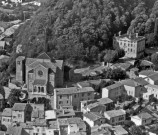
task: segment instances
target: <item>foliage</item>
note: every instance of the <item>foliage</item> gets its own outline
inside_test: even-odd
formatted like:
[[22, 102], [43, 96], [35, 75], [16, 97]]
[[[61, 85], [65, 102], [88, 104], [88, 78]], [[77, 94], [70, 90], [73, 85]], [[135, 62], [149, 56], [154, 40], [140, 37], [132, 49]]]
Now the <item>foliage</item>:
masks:
[[4, 99], [5, 99], [5, 91], [3, 87], [3, 86], [0, 85], [0, 95], [1, 93]]
[[126, 77], [126, 72], [122, 70], [119, 68], [115, 69], [108, 69], [105, 73], [104, 71], [104, 75], [103, 73], [104, 78], [109, 79], [116, 79], [114, 80], [125, 79]]
[[10, 93], [8, 98], [8, 102], [11, 107], [15, 104], [13, 103], [19, 103], [20, 102], [19, 98], [21, 95], [21, 90], [17, 89], [12, 89]]
[[[85, 0], [69, 0], [65, 1], [61, 0], [50, 0], [42, 6], [36, 13], [34, 17], [28, 22], [21, 27], [15, 35], [16, 40], [14, 45], [23, 44], [23, 52], [30, 56], [34, 57], [45, 48], [45, 44], [49, 52], [53, 54], [57, 59], [62, 59], [66, 60], [68, 59], [73, 60], [95, 60], [98, 53], [107, 48], [112, 48], [112, 39], [113, 35], [121, 30], [124, 34], [126, 32], [131, 23], [132, 19], [138, 18], [137, 16], [139, 12], [144, 13], [147, 6], [146, 3], [149, 3], [145, 0], [143, 0], [145, 4], [143, 4], [137, 0], [128, 0], [124, 1], [116, 0], [91, 0], [93, 1]], [[46, 34], [48, 29], [50, 34]]]
[[158, 63], [158, 53], [155, 53], [151, 55], [151, 60], [156, 66]]

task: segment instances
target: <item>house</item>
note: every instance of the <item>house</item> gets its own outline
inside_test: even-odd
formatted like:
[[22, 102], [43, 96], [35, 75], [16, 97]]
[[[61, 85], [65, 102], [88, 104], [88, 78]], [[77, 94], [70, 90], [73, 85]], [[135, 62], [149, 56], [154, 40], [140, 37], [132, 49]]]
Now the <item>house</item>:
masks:
[[140, 63], [141, 68], [146, 69], [153, 69], [154, 68], [154, 64], [151, 62], [146, 60], [142, 60]]
[[87, 128], [85, 122], [80, 118], [74, 117], [76, 118], [69, 118], [67, 119], [68, 125], [68, 135], [72, 135], [71, 134], [80, 132], [83, 133], [81, 132], [85, 133], [87, 130]]
[[143, 93], [147, 91], [146, 90], [144, 86], [144, 85], [149, 84], [147, 82], [140, 78], [136, 79], [138, 78], [134, 79], [131, 79], [123, 80], [119, 83], [123, 83], [121, 84], [124, 85], [125, 90], [128, 96], [129, 95], [133, 97], [137, 97], [137, 98], [142, 96]]
[[38, 135], [42, 135], [46, 134], [46, 131], [48, 128], [47, 124], [45, 119], [34, 119], [36, 120], [32, 121], [33, 133], [33, 135], [36, 135], [34, 134]]
[[18, 128], [18, 126], [14, 127], [15, 126], [9, 126], [6, 133], [8, 135], [30, 135], [30, 134], [26, 132], [23, 128], [19, 126]]
[[114, 126], [109, 128], [111, 132], [115, 135], [128, 135], [129, 133], [120, 125], [116, 126]]
[[146, 78], [144, 79], [150, 84], [154, 85], [158, 85], [158, 73], [155, 73], [150, 75]]
[[59, 126], [57, 122], [58, 121], [50, 121], [49, 124], [49, 128], [46, 129], [46, 135], [59, 135], [60, 131]]
[[32, 108], [29, 104], [23, 103], [15, 103], [13, 107], [12, 108], [12, 121], [15, 122], [23, 122], [30, 121], [31, 120], [31, 116]]
[[143, 93], [143, 99], [149, 100], [151, 98], [149, 97], [154, 97], [158, 99], [158, 86], [156, 85], [149, 84], [144, 87], [148, 90], [147, 91], [146, 93]]
[[107, 120], [107, 122], [111, 125], [115, 125], [113, 126], [118, 125], [123, 125], [126, 118], [126, 112], [124, 110], [120, 109], [121, 110], [113, 110], [104, 112], [104, 116]]
[[5, 41], [0, 41], [0, 50], [4, 50], [6, 45]]
[[73, 106], [74, 108], [74, 110], [80, 110], [80, 101], [94, 99], [94, 89], [91, 87], [77, 88], [79, 87], [70, 87], [68, 88], [56, 88], [54, 91], [54, 107], [55, 109], [59, 109], [63, 106]]
[[97, 125], [100, 126], [100, 125], [105, 123], [106, 121], [105, 117], [101, 114], [96, 112], [87, 112], [89, 113], [85, 113], [83, 117], [83, 120], [91, 127], [93, 127]]
[[144, 125], [148, 125], [152, 123], [153, 118], [154, 117], [149, 114], [150, 113], [145, 112], [143, 112], [139, 114], [134, 116], [131, 116], [131, 121], [133, 121], [137, 126]]
[[91, 132], [91, 135], [111, 135], [111, 132], [107, 129], [109, 128], [105, 129], [99, 129], [96, 131]]
[[56, 112], [56, 117], [59, 118], [72, 118], [76, 116], [75, 111], [72, 109], [57, 109]]
[[129, 71], [131, 67], [132, 67], [130, 63], [115, 63], [117, 64], [113, 64], [111, 67], [112, 69], [116, 69], [119, 68], [125, 71]]
[[114, 101], [116, 101], [122, 94], [123, 96], [124, 91], [124, 87], [123, 84], [119, 83], [116, 83], [114, 84], [104, 88], [102, 88], [102, 98], [107, 98], [107, 97], [113, 100]]
[[85, 101], [81, 101], [81, 110], [83, 113], [90, 112], [103, 112], [109, 110], [111, 110], [114, 106], [114, 105], [113, 101], [109, 98], [100, 98], [102, 99], [93, 100]]
[[34, 121], [36, 119], [44, 119], [45, 117], [45, 112], [42, 110], [33, 110], [31, 116], [31, 121]]
[[144, 70], [138, 73], [139, 75], [139, 77], [145, 78], [151, 75], [157, 73], [152, 70]]
[[45, 53], [41, 53], [37, 58], [26, 58], [23, 56], [19, 56], [16, 60], [16, 80], [21, 83], [26, 83], [30, 98], [37, 97], [47, 97], [48, 93], [49, 94], [51, 95], [53, 92], [55, 87], [61, 87], [63, 84], [63, 61], [61, 60], [56, 60]]
[[2, 113], [1, 115], [2, 117], [1, 123], [7, 127], [11, 125], [12, 121], [12, 109], [10, 108], [5, 108]]
[[0, 68], [2, 65], [2, 63], [5, 63], [9, 61], [10, 57], [6, 55], [0, 55]]
[[130, 68], [129, 77], [129, 78], [134, 79], [140, 75], [138, 73], [139, 69], [137, 68], [132, 68], [131, 70]]
[[113, 47], [116, 49], [120, 48], [124, 50], [125, 52], [125, 56], [131, 58], [139, 58], [144, 54], [145, 46], [145, 37], [143, 36], [139, 36], [138, 33], [134, 33], [134, 34], [129, 33], [122, 35], [121, 34], [119, 31], [119, 36], [114, 36], [113, 41]]
[[92, 103], [88, 105], [83, 108], [82, 109], [83, 113], [90, 112], [97, 112], [100, 113], [98, 112], [102, 113], [106, 111], [106, 106], [103, 105], [98, 103], [99, 102], [94, 102], [96, 103]]

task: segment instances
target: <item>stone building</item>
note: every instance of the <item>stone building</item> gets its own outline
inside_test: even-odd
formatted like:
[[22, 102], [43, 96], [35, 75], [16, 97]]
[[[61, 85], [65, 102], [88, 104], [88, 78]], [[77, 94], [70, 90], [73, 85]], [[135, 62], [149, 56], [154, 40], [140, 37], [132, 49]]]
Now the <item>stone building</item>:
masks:
[[113, 46], [115, 49], [119, 48], [124, 49], [125, 53], [125, 56], [131, 58], [139, 58], [144, 54], [145, 46], [145, 37], [143, 36], [139, 36], [138, 33], [130, 34], [125, 34], [121, 35], [119, 32], [119, 36], [115, 36], [113, 39]]
[[22, 84], [24, 83], [27, 85], [27, 89], [30, 97], [45, 97], [49, 94], [52, 94], [55, 87], [61, 87], [63, 84], [63, 60], [56, 60], [53, 58], [52, 58], [45, 53], [41, 53], [37, 58], [26, 58], [23, 56], [19, 56], [16, 60], [16, 80]]

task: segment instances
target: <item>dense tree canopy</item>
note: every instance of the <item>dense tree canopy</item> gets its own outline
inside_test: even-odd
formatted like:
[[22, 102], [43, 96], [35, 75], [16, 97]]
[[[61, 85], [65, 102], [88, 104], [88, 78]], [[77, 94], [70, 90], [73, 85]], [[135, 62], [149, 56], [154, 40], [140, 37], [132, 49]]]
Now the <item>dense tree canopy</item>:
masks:
[[[151, 1], [147, 0], [86, 0], [50, 0], [42, 6], [36, 13], [32, 19], [28, 21], [17, 30], [14, 36], [15, 40], [13, 49], [15, 50], [17, 45], [22, 44], [22, 50], [24, 54], [30, 57], [35, 57], [41, 52], [45, 50], [51, 54], [58, 59], [71, 60], [72, 62], [78, 60], [94, 61], [98, 58], [103, 60], [105, 55], [101, 55], [103, 50], [112, 48], [112, 40], [113, 36], [119, 32], [126, 33], [127, 31], [132, 32], [137, 32], [141, 35], [145, 35], [147, 38], [147, 45], [150, 46], [157, 45], [157, 29], [153, 30], [157, 25], [156, 19], [158, 15], [158, 1], [154, 0]], [[13, 52], [13, 57], [15, 55]]]

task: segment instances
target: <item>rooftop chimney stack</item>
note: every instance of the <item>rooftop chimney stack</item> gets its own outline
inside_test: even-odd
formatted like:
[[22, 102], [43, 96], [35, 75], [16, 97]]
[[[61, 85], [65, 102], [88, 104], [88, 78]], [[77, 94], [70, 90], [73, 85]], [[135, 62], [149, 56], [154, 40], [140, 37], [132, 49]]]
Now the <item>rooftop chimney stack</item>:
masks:
[[119, 31], [119, 36], [121, 36], [121, 31]]
[[129, 33], [129, 38], [131, 38], [131, 33]]

